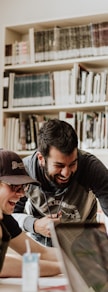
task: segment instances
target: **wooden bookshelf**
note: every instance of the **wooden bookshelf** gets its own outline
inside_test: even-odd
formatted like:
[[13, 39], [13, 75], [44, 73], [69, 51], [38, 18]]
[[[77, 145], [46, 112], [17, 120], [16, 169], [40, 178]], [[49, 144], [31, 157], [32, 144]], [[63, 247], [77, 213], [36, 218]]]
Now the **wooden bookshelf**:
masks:
[[[86, 46], [89, 46], [87, 42], [87, 33], [86, 28], [92, 28], [95, 30], [95, 23], [97, 23], [101, 32], [103, 23], [107, 24], [108, 14], [106, 14], [75, 17], [68, 19], [53, 20], [51, 21], [31, 23], [24, 23], [20, 25], [14, 25], [5, 27], [3, 59], [4, 63], [2, 70], [4, 76], [9, 79], [7, 80], [3, 78], [2, 102], [5, 94], [5, 99], [7, 98], [7, 106], [5, 100], [1, 107], [1, 121], [0, 130], [2, 139], [1, 140], [1, 147], [9, 148], [10, 146], [6, 144], [6, 124], [10, 119], [10, 134], [12, 130], [16, 132], [15, 125], [11, 125], [11, 119], [16, 119], [13, 123], [18, 119], [17, 123], [25, 120], [29, 116], [34, 115], [40, 119], [45, 116], [46, 120], [48, 118], [59, 117], [61, 112], [72, 113], [75, 119], [77, 118], [77, 130], [80, 131], [78, 117], [82, 115], [82, 119], [87, 114], [98, 113], [100, 118], [100, 135], [98, 132], [99, 140], [103, 135], [103, 143], [95, 144], [90, 147], [85, 147], [86, 145], [80, 141], [79, 145], [87, 150], [92, 152], [100, 158], [104, 157], [103, 162], [108, 165], [107, 161], [105, 161], [105, 157], [108, 147], [108, 74], [107, 70], [108, 64], [108, 48], [107, 43], [105, 49], [101, 41], [102, 46], [94, 49], [93, 45], [87, 50]], [[31, 99], [29, 104], [25, 101], [24, 105], [15, 106], [12, 102], [15, 97], [14, 77], [18, 75], [22, 76], [25, 75], [27, 76], [31, 74], [34, 75], [51, 74], [53, 80], [51, 89], [53, 102], [49, 102], [49, 104], [42, 104], [40, 99], [40, 104], [32, 104]], [[79, 91], [87, 85], [88, 74], [93, 71], [93, 84], [97, 82], [94, 87], [91, 98], [89, 93], [81, 91]], [[73, 34], [77, 31], [76, 35], [77, 39], [79, 34], [79, 41], [77, 49], [74, 50], [75, 44], [68, 43], [70, 42], [69, 35]], [[22, 157], [31, 153], [34, 150], [26, 150], [14, 148], [10, 150], [14, 150], [19, 153]], [[105, 118], [103, 124], [105, 134], [102, 134], [101, 121], [104, 112]], [[79, 70], [79, 66], [85, 71], [83, 75], [81, 71], [77, 77], [75, 70]], [[84, 32], [86, 35], [86, 41], [83, 49], [84, 37]], [[42, 37], [42, 44], [39, 41], [38, 35]], [[99, 92], [95, 92], [98, 85]], [[78, 77], [80, 83], [78, 88]], [[63, 41], [64, 46], [61, 45]], [[83, 127], [83, 133], [85, 128]], [[43, 84], [43, 89], [45, 84]]]

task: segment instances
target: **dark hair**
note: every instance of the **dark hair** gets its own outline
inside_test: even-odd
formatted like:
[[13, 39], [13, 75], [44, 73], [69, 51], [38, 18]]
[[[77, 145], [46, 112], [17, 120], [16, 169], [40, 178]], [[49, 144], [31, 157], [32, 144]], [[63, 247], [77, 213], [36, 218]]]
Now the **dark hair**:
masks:
[[67, 155], [71, 154], [76, 147], [77, 149], [78, 143], [78, 138], [76, 132], [72, 126], [68, 123], [64, 121], [62, 121], [58, 119], [51, 119], [46, 122], [43, 125], [40, 129], [39, 131], [38, 144], [38, 148], [41, 153], [44, 157], [47, 157], [49, 155], [50, 147], [53, 146], [59, 150], [61, 152]]

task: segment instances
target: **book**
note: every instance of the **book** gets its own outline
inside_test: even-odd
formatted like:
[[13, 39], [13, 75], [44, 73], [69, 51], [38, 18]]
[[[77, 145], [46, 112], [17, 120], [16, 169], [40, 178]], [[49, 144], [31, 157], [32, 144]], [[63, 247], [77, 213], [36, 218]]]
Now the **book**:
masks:
[[18, 151], [20, 148], [20, 144], [19, 135], [20, 127], [19, 123], [20, 125], [20, 121], [19, 117], [16, 117], [15, 122], [14, 138], [14, 145], [13, 149], [14, 151]]
[[78, 48], [79, 46], [79, 56], [81, 57], [85, 56], [89, 56], [93, 55], [92, 46], [91, 28], [91, 24], [86, 24], [88, 25], [81, 25], [77, 27], [77, 36], [79, 43]]
[[107, 75], [107, 73], [105, 69], [103, 72], [100, 72], [100, 101], [103, 102], [106, 100], [106, 85], [107, 79], [106, 81]]
[[104, 112], [101, 112], [101, 122], [100, 137], [100, 148], [104, 148], [105, 146], [105, 136], [106, 132], [105, 134], [106, 128], [105, 126], [106, 122], [106, 116]]
[[77, 82], [79, 71], [79, 64], [78, 63], [74, 63], [73, 66], [73, 68], [71, 70], [71, 75], [70, 80], [71, 78], [70, 83], [70, 87], [71, 101], [72, 104], [75, 104], [76, 102], [77, 87]]
[[78, 72], [76, 83], [77, 81], [76, 94], [76, 103], [85, 103], [86, 101], [86, 82], [88, 71], [85, 67], [80, 64], [79, 65]]
[[75, 129], [76, 129], [78, 138], [78, 147], [81, 148], [82, 148], [82, 134], [83, 120], [83, 112], [77, 111], [76, 116], [76, 120], [75, 118], [76, 122]]
[[106, 80], [105, 93], [105, 101], [108, 101], [108, 73], [106, 73]]
[[58, 59], [58, 55], [59, 41], [59, 28], [57, 27], [52, 28], [54, 29], [49, 29], [48, 32], [49, 39], [48, 41], [49, 47], [48, 60], [51, 61], [49, 60], [54, 60]]
[[35, 62], [40, 62], [44, 61], [44, 31], [35, 31], [34, 34], [34, 42], [35, 58]]
[[13, 101], [14, 89], [14, 85], [15, 73], [11, 73], [13, 72], [9, 73], [9, 84], [8, 99], [8, 106], [9, 108], [13, 107]]
[[67, 27], [63, 27], [59, 28], [59, 42], [58, 55], [58, 59], [67, 59], [68, 57], [68, 51], [70, 47], [70, 43], [69, 28]]
[[95, 56], [100, 55], [100, 47], [99, 32], [99, 23], [92, 23], [91, 28], [92, 43], [92, 47], [93, 55]]
[[62, 120], [72, 125], [73, 128], [75, 128], [75, 113], [66, 112], [60, 111], [59, 114], [59, 120]]
[[99, 39], [100, 51], [100, 55], [108, 55], [108, 22], [106, 21], [104, 22], [100, 22], [99, 25]]
[[52, 73], [48, 72], [50, 73], [43, 73], [37, 74], [33, 73], [21, 74], [15, 74], [13, 82], [14, 82], [12, 89], [13, 89], [12, 104], [13, 107], [25, 106], [46, 105], [52, 105], [54, 101], [53, 100], [53, 84]]
[[19, 122], [19, 146], [18, 144], [19, 150], [18, 148], [19, 151], [26, 150], [26, 126], [25, 119], [21, 116], [23, 115], [20, 115]]
[[88, 72], [85, 70], [81, 70], [81, 103], [85, 103], [86, 101], [86, 84], [87, 76]]
[[7, 70], [5, 73], [4, 71], [3, 82], [3, 105], [2, 103], [3, 108], [8, 108], [9, 98], [9, 73]]
[[4, 64], [7, 65], [12, 65], [12, 44], [6, 44], [5, 47], [5, 57]]
[[105, 110], [105, 147], [107, 150], [108, 146], [108, 107], [106, 107]]
[[19, 43], [20, 42], [16, 41], [12, 44], [12, 65], [16, 65], [19, 64]]
[[10, 141], [9, 145], [10, 144], [9, 150], [13, 151], [14, 150], [14, 146], [15, 140], [14, 142], [15, 136], [15, 129], [16, 131], [15, 126], [16, 118], [14, 117], [9, 118], [11, 119], [11, 128], [10, 139], [9, 137]]
[[53, 27], [53, 28], [45, 30], [44, 32], [43, 30], [43, 39], [44, 55], [44, 61], [48, 61], [57, 59], [58, 57], [58, 47], [59, 43], [58, 42], [58, 27]]
[[29, 28], [29, 51], [30, 63], [34, 63], [35, 61], [35, 50], [34, 35], [34, 28], [32, 27], [33, 28]]
[[60, 105], [69, 104], [71, 103], [70, 88], [70, 70], [62, 70], [60, 71], [55, 71], [53, 72], [54, 84], [54, 91], [55, 105]]
[[94, 75], [93, 82], [93, 102], [99, 102], [100, 100], [100, 74], [99, 73], [95, 73]]
[[29, 42], [27, 41], [23, 41], [19, 42], [19, 64], [26, 64], [30, 62], [33, 63], [33, 56], [32, 58], [33, 53], [31, 49], [31, 51], [29, 51]]
[[74, 27], [70, 27], [69, 31], [70, 39], [70, 45], [71, 49], [70, 56], [71, 58], [75, 58], [79, 57], [79, 51], [78, 40], [79, 36], [77, 39], [77, 27], [73, 26]]
[[90, 70], [87, 75], [86, 80], [86, 102], [89, 103], [93, 101], [93, 82], [94, 72]]
[[26, 147], [25, 145], [27, 151], [28, 149], [30, 152], [31, 148], [31, 133], [30, 124], [30, 120], [28, 116], [25, 120], [25, 127], [26, 135], [25, 133], [26, 141]]
[[35, 150], [37, 146], [37, 136], [36, 129], [35, 120], [35, 116], [29, 115], [30, 130], [31, 136], [31, 150]]

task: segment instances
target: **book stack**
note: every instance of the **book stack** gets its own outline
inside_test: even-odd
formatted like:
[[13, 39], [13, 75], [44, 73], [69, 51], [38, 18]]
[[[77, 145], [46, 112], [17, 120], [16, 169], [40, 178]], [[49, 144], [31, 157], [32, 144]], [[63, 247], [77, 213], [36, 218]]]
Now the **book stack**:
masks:
[[13, 107], [28, 106], [48, 105], [52, 105], [53, 103], [52, 83], [52, 74], [48, 73], [38, 74], [18, 74], [10, 73], [9, 100], [9, 105]]
[[105, 112], [94, 112], [92, 113], [90, 112], [86, 113], [83, 113], [83, 130], [82, 147], [84, 149], [91, 148], [102, 148], [100, 149], [107, 147], [105, 146], [107, 137], [106, 129], [108, 121], [106, 118], [106, 116]]
[[51, 29], [38, 31], [34, 32], [34, 39], [35, 57], [35, 62], [37, 62], [48, 61], [57, 59], [58, 55], [57, 56], [58, 46], [58, 29], [59, 28], [55, 27]]
[[74, 63], [72, 69], [68, 70], [62, 70], [51, 72], [37, 74], [33, 73], [20, 74], [10, 73], [4, 72], [3, 101], [3, 107], [10, 107], [8, 108], [15, 107], [33, 106], [56, 105], [65, 105], [81, 103], [89, 103], [96, 102], [94, 103], [104, 102], [108, 101], [108, 74], [107, 69], [99, 72], [89, 70], [85, 67], [78, 63]]
[[21, 41], [17, 40], [14, 43], [5, 45], [5, 65], [29, 63], [40, 62], [55, 60], [65, 59], [90, 56], [107, 55], [108, 53], [108, 22], [107, 21], [103, 22], [97, 23], [92, 23], [85, 25], [61, 27], [53, 27], [49, 29], [35, 30], [33, 27], [29, 28], [28, 33], [24, 40], [21, 39]]
[[22, 64], [29, 63], [30, 62], [29, 49], [29, 45], [28, 41], [22, 41], [20, 42], [16, 41], [12, 44], [6, 45], [5, 48], [5, 65], [11, 65]]
[[[108, 147], [108, 110], [99, 112], [96, 111], [94, 112], [72, 112], [60, 111], [56, 117], [67, 122], [72, 125], [75, 129], [77, 133], [78, 137], [78, 147], [85, 149], [103, 149]], [[53, 115], [49, 116], [27, 114], [17, 117], [6, 117], [4, 123], [4, 147], [11, 150], [16, 151], [28, 150], [28, 151], [37, 149], [38, 143], [38, 132], [41, 127], [46, 120], [56, 118]]]
[[25, 115], [21, 113], [20, 112], [19, 117], [6, 117], [4, 120], [4, 127], [3, 131], [4, 147], [7, 149], [14, 151], [23, 151], [28, 150], [28, 151], [36, 149], [38, 145], [38, 132], [40, 128], [47, 119], [48, 121], [49, 117], [47, 116], [31, 114], [27, 114]]

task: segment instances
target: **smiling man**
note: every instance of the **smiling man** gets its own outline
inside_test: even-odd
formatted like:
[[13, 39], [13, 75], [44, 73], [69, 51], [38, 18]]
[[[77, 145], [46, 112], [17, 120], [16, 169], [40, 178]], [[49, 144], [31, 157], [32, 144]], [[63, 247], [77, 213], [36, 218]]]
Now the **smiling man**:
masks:
[[[78, 149], [78, 140], [76, 132], [71, 125], [63, 121], [57, 119], [53, 119], [44, 123], [39, 132], [38, 139], [38, 148], [33, 155], [24, 158], [24, 164], [27, 172], [34, 180], [38, 180], [41, 184], [35, 188], [32, 184], [26, 193], [26, 197], [22, 198], [16, 205], [14, 214], [21, 226], [25, 231], [29, 231], [34, 238], [44, 244], [51, 245], [51, 241], [49, 227], [49, 220], [53, 220], [56, 225], [59, 221], [66, 222], [91, 221], [92, 222], [96, 220], [97, 204], [96, 196], [98, 198], [104, 212], [108, 215], [108, 171], [101, 161], [91, 154], [82, 150]], [[29, 197], [29, 209], [28, 214], [25, 214], [25, 204]]]

